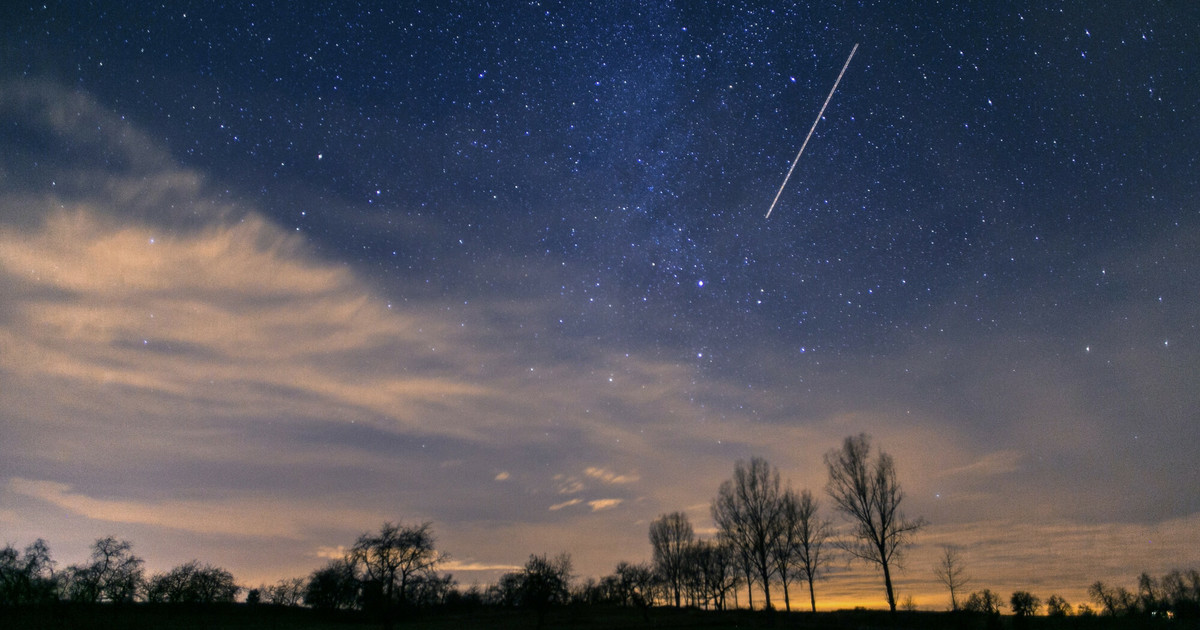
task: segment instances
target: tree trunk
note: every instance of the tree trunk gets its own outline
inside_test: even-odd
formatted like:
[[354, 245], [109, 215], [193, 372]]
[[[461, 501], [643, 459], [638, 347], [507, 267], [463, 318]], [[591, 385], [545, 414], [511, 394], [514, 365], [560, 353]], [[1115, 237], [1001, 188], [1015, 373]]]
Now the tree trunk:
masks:
[[891, 612], [896, 612], [896, 603], [891, 578], [889, 565], [885, 559], [881, 564], [883, 570], [885, 582], [887, 598]]
[[763, 569], [762, 574], [764, 598], [764, 610], [768, 610], [772, 608], [769, 586], [769, 575], [767, 571]]
[[811, 575], [808, 579], [808, 583], [810, 594], [810, 600], [811, 604], [812, 612], [816, 612], [815, 603], [815, 596], [814, 581]]
[[789, 591], [788, 582], [785, 578], [782, 582], [782, 586], [784, 594], [785, 600], [785, 611], [790, 612], [790, 598]]

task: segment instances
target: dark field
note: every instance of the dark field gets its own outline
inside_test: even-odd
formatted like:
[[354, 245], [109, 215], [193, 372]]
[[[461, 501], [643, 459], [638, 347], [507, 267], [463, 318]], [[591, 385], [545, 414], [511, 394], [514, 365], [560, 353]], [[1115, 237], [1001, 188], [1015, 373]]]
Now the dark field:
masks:
[[[549, 630], [563, 628], [626, 629], [654, 628], [675, 629], [701, 628], [706, 629], [774, 628], [871, 630], [876, 629], [1023, 630], [1111, 630], [1153, 628], [1197, 628], [1196, 622], [1133, 617], [1046, 617], [1020, 618], [944, 612], [889, 613], [885, 611], [854, 610], [823, 613], [799, 613], [735, 611], [721, 612], [691, 609], [655, 608], [646, 616], [636, 609], [613, 607], [565, 607], [549, 611], [540, 627]], [[235, 604], [199, 607], [188, 606], [139, 604], [124, 606], [58, 604], [38, 607], [0, 608], [0, 629], [69, 629], [126, 630], [176, 629], [217, 630], [229, 629], [262, 630], [364, 630], [386, 627], [381, 618], [356, 612], [328, 613], [301, 608]], [[397, 630], [522, 629], [539, 627], [537, 616], [528, 611], [509, 609], [480, 609], [460, 612], [423, 612], [396, 616], [393, 625]]]

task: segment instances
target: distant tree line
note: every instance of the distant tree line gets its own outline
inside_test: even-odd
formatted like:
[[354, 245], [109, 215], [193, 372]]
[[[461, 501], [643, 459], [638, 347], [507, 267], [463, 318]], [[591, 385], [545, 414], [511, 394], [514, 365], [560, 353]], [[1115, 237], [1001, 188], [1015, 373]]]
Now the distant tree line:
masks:
[[[1084, 602], [1074, 607], [1064, 598], [1056, 594], [1050, 596], [1045, 600], [1025, 590], [1018, 590], [1012, 593], [1007, 603], [1015, 617], [1026, 617], [1039, 614], [1044, 607], [1046, 616], [1055, 617], [1079, 616], [1142, 617], [1193, 620], [1200, 619], [1200, 570], [1173, 570], [1157, 579], [1144, 572], [1138, 578], [1138, 591], [1131, 591], [1123, 587], [1112, 587], [1099, 580], [1088, 586], [1088, 594], [1096, 608]], [[1006, 605], [1000, 595], [986, 588], [972, 593], [959, 606], [952, 596], [953, 609], [977, 614], [998, 615]], [[943, 562], [934, 570], [940, 579], [946, 574]], [[961, 574], [962, 568], [954, 554], [954, 567]], [[947, 559], [953, 555], [947, 552]]]
[[[782, 591], [784, 606], [790, 611], [793, 585], [806, 585], [810, 610], [816, 610], [816, 582], [824, 577], [836, 551], [879, 568], [890, 610], [916, 608], [911, 596], [898, 604], [891, 572], [924, 520], [906, 518], [899, 509], [903, 496], [890, 455], [872, 449], [869, 436], [858, 434], [824, 456], [828, 476], [825, 492], [848, 526], [840, 531], [821, 512], [821, 504], [808, 489], [798, 491], [782, 482], [778, 470], [761, 457], [736, 462], [733, 476], [721, 483], [709, 509], [718, 531], [711, 539], [698, 538], [686, 514], [678, 511], [658, 516], [649, 526], [652, 560], [644, 563], [619, 562], [611, 575], [576, 581], [569, 554], [531, 556], [522, 568], [502, 575], [494, 585], [461, 589], [451, 575], [437, 571], [447, 556], [436, 549], [431, 523], [403, 524], [384, 523], [379, 531], [363, 533], [345, 553], [308, 575], [248, 589], [237, 584], [230, 572], [195, 560], [148, 577], [130, 542], [110, 536], [96, 540], [86, 561], [59, 569], [41, 538], [20, 551], [10, 544], [0, 550], [0, 606], [37, 605], [62, 601], [124, 605], [139, 602], [166, 604], [213, 604], [234, 602], [244, 590], [246, 603], [378, 614], [389, 627], [397, 613], [421, 609], [487, 607], [528, 609], [541, 625], [548, 611], [563, 605], [636, 607], [648, 618], [650, 608], [661, 605], [715, 609], [739, 608], [738, 595], [744, 591], [753, 610], [755, 590], [761, 593], [763, 609], [772, 607], [772, 590]], [[974, 614], [997, 615], [1007, 606], [1017, 618], [1044, 613], [1050, 616], [1140, 616], [1200, 619], [1200, 572], [1175, 570], [1157, 579], [1143, 572], [1134, 591], [1097, 581], [1087, 589], [1095, 608], [1084, 602], [1075, 607], [1056, 594], [1044, 600], [1025, 590], [1016, 591], [1005, 601], [989, 588], [965, 593], [970, 583], [959, 548], [946, 545], [933, 574], [950, 591], [951, 609]]]
[[241, 589], [228, 571], [193, 561], [161, 574], [145, 576], [143, 559], [133, 554], [131, 542], [109, 536], [95, 541], [88, 561], [57, 571], [46, 542], [39, 539], [20, 552], [10, 544], [0, 550], [0, 605], [42, 604], [60, 601], [124, 604], [139, 601], [166, 603], [194, 603], [205, 604], [234, 601]]

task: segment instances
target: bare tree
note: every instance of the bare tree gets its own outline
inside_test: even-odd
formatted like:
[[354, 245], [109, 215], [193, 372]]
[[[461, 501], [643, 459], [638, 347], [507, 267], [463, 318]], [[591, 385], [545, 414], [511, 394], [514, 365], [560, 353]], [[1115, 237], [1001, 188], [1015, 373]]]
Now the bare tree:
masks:
[[989, 589], [985, 589], [970, 594], [963, 606], [963, 610], [970, 612], [998, 615], [1000, 607], [1003, 606], [1000, 597]]
[[789, 487], [781, 496], [778, 517], [778, 533], [773, 541], [771, 556], [784, 593], [785, 609], [790, 612], [790, 584], [795, 578], [802, 577], [802, 569], [797, 563], [799, 551], [798, 547], [800, 530], [799, 523], [800, 516], [799, 509], [800, 497]]
[[143, 582], [143, 560], [131, 553], [132, 544], [126, 540], [118, 540], [112, 535], [95, 541], [89, 562], [83, 565], [73, 565], [67, 568], [67, 590], [71, 600], [87, 602], [109, 601], [114, 602], [132, 602]]
[[364, 581], [382, 590], [383, 606], [388, 607], [395, 603], [405, 603], [409, 580], [418, 574], [432, 569], [440, 559], [434, 547], [434, 539], [429, 522], [413, 526], [395, 525], [386, 521], [378, 534], [364, 533], [357, 540], [350, 552], [350, 559], [356, 565], [362, 567]]
[[326, 610], [336, 610], [352, 608], [358, 601], [360, 585], [353, 563], [346, 559], [330, 561], [324, 568], [316, 570], [309, 576], [304, 595], [305, 604], [314, 608]]
[[961, 557], [957, 547], [950, 545], [943, 545], [943, 554], [934, 568], [934, 572], [937, 579], [948, 588], [951, 596], [952, 610], [959, 610], [957, 594], [969, 584], [970, 580], [965, 575]]
[[770, 581], [776, 572], [772, 557], [772, 550], [779, 533], [779, 514], [781, 507], [782, 490], [778, 471], [763, 458], [755, 457], [748, 463], [739, 460], [736, 464], [733, 478], [723, 482], [711, 508], [713, 517], [723, 536], [737, 547], [748, 565], [748, 574], [754, 573], [762, 586], [764, 597], [764, 608], [771, 608]]
[[1042, 605], [1041, 599], [1027, 591], [1015, 591], [1010, 598], [1010, 602], [1014, 616], [1022, 617], [1035, 615]]
[[25, 548], [23, 556], [19, 554], [15, 548], [7, 544], [0, 552], [0, 606], [44, 603], [54, 601], [57, 597], [56, 589], [57, 581], [54, 571], [54, 562], [51, 558], [48, 547], [44, 540], [40, 538]]
[[1088, 587], [1088, 594], [1096, 603], [1102, 607], [1104, 613], [1111, 616], [1125, 615], [1136, 607], [1136, 597], [1124, 587], [1111, 588], [1101, 581], [1097, 581]]
[[298, 606], [304, 598], [307, 581], [303, 578], [282, 579], [273, 585], [260, 589], [260, 593], [265, 594], [268, 602], [275, 605], [290, 606]]
[[1048, 616], [1059, 617], [1071, 615], [1072, 608], [1070, 604], [1063, 598], [1055, 594], [1050, 596], [1046, 601], [1047, 613]]
[[569, 599], [572, 564], [569, 554], [563, 553], [553, 558], [543, 555], [531, 555], [524, 567], [521, 571], [507, 574], [500, 579], [503, 589], [508, 590], [514, 604], [534, 610], [537, 617], [537, 627], [542, 628], [548, 608], [567, 603]]
[[926, 523], [921, 519], [908, 521], [899, 510], [903, 495], [896, 477], [894, 460], [882, 450], [871, 460], [870, 438], [865, 433], [846, 438], [841, 449], [834, 449], [824, 456], [830, 477], [826, 490], [838, 508], [850, 520], [852, 527], [852, 538], [844, 542], [843, 548], [853, 556], [879, 566], [883, 572], [889, 608], [894, 612], [897, 604], [891, 578], [891, 568], [913, 536]]
[[825, 547], [833, 533], [832, 524], [829, 520], [821, 518], [818, 513], [819, 503], [808, 490], [803, 490], [797, 498], [794, 518], [790, 519], [795, 531], [796, 561], [802, 578], [806, 580], [809, 588], [811, 609], [815, 612], [815, 580], [821, 576], [830, 559]]
[[156, 575], [149, 580], [147, 588], [147, 599], [153, 603], [197, 604], [231, 603], [241, 589], [236, 583], [231, 573], [226, 570], [209, 565], [203, 565], [194, 560], [165, 573]]
[[661, 516], [650, 524], [649, 536], [653, 551], [653, 561], [656, 569], [673, 593], [676, 607], [680, 607], [688, 551], [694, 541], [694, 529], [683, 512], [674, 512]]
[[704, 598], [719, 610], [725, 610], [727, 603], [727, 596], [731, 593], [735, 593], [742, 579], [737, 568], [736, 552], [728, 543], [719, 539], [711, 541], [702, 541], [696, 545], [695, 559], [702, 577], [701, 579], [705, 593]]

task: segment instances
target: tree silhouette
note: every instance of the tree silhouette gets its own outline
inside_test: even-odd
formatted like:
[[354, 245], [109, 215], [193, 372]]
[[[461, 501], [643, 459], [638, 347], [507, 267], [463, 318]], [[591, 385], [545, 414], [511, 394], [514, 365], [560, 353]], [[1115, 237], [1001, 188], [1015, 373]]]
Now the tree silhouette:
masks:
[[798, 575], [808, 583], [811, 609], [815, 613], [815, 580], [820, 577], [825, 566], [831, 559], [825, 549], [826, 543], [832, 535], [832, 523], [818, 515], [819, 504], [810, 491], [804, 489], [798, 496], [789, 490], [790, 500], [786, 502], [783, 510], [785, 531], [795, 551], [794, 565], [799, 571]]
[[307, 583], [304, 578], [286, 578], [280, 580], [275, 584], [260, 590], [260, 595], [265, 594], [268, 603], [275, 605], [290, 606], [297, 606], [303, 600]]
[[53, 568], [55, 563], [51, 558], [48, 546], [43, 539], [39, 539], [25, 548], [23, 555], [9, 544], [0, 550], [0, 606], [42, 603], [53, 601], [57, 598], [56, 589], [57, 583]]
[[771, 608], [770, 583], [772, 576], [776, 573], [772, 555], [776, 540], [779, 535], [782, 490], [778, 471], [760, 457], [753, 457], [749, 463], [739, 460], [735, 466], [734, 477], [723, 482], [711, 507], [712, 515], [723, 536], [738, 549], [747, 565], [747, 576], [756, 573], [764, 595], [764, 608]]
[[1103, 612], [1110, 616], [1116, 616], [1128, 613], [1135, 605], [1135, 597], [1123, 587], [1111, 588], [1102, 581], [1098, 580], [1089, 586], [1088, 593], [1093, 600], [1102, 607]]
[[970, 583], [970, 579], [964, 576], [964, 570], [961, 557], [957, 547], [950, 545], [943, 545], [943, 554], [934, 568], [936, 579], [948, 588], [951, 598], [952, 610], [959, 610], [957, 594]]
[[386, 521], [377, 534], [365, 533], [359, 536], [349, 554], [350, 561], [362, 570], [365, 586], [377, 591], [382, 600], [381, 605], [386, 609], [396, 603], [405, 604], [409, 580], [418, 574], [432, 569], [440, 561], [434, 546], [434, 540], [429, 521], [415, 526], [396, 525]]
[[913, 536], [926, 523], [921, 519], [908, 521], [899, 510], [903, 495], [896, 477], [894, 460], [882, 450], [871, 460], [870, 438], [865, 433], [845, 438], [842, 448], [833, 450], [824, 455], [830, 478], [826, 490], [838, 508], [852, 522], [852, 537], [841, 546], [853, 556], [879, 566], [883, 572], [889, 608], [894, 612], [897, 604], [891, 578], [891, 568]]
[[653, 560], [655, 568], [673, 593], [676, 608], [681, 606], [681, 593], [685, 576], [687, 553], [694, 540], [694, 531], [685, 514], [680, 511], [661, 516], [650, 524], [649, 537], [653, 551]]
[[150, 579], [147, 589], [147, 598], [150, 602], [161, 603], [208, 604], [233, 602], [240, 590], [231, 573], [223, 569], [209, 565], [203, 565], [194, 560]]
[[975, 592], [970, 594], [964, 603], [962, 609], [969, 612], [972, 612], [996, 615], [1003, 604], [998, 595], [986, 588], [981, 591]]
[[355, 572], [354, 564], [345, 559], [332, 561], [323, 568], [310, 574], [304, 593], [304, 600], [307, 605], [318, 609], [329, 610], [352, 609], [358, 601], [360, 584]]
[[567, 603], [570, 596], [570, 586], [572, 563], [569, 555], [564, 553], [553, 558], [543, 555], [531, 555], [521, 571], [507, 574], [501, 578], [499, 587], [507, 603], [533, 610], [537, 617], [537, 627], [542, 627], [546, 613], [551, 607]]
[[1015, 591], [1010, 598], [1011, 607], [1014, 615], [1022, 617], [1035, 615], [1041, 606], [1041, 599], [1026, 591]]
[[71, 600], [91, 603], [105, 601], [120, 603], [133, 601], [143, 581], [143, 560], [131, 553], [132, 544], [126, 540], [118, 540], [112, 535], [95, 541], [88, 564], [69, 566], [66, 572], [66, 590]]
[[1070, 615], [1072, 610], [1071, 605], [1063, 598], [1055, 594], [1050, 596], [1046, 601], [1047, 615], [1058, 617]]

